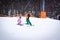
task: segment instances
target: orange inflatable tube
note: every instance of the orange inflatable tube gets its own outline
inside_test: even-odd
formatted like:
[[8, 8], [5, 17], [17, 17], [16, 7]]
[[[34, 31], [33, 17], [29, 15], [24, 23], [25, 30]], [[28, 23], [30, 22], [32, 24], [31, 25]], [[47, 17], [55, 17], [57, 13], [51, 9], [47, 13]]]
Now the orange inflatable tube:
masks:
[[46, 12], [44, 11], [42, 11], [40, 15], [40, 18], [46, 18]]

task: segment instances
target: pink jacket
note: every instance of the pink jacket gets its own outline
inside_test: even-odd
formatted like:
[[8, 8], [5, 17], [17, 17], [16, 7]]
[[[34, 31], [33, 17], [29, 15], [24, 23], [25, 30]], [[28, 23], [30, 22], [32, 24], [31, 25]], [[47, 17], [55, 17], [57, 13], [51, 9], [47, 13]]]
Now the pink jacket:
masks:
[[21, 24], [21, 18], [18, 19], [18, 24]]

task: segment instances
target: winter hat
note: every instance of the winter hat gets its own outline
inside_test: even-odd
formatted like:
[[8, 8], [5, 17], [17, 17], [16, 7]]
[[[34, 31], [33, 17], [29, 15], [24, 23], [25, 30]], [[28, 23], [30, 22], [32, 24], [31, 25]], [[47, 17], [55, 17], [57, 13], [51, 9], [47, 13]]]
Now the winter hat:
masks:
[[22, 16], [18, 17], [21, 18], [21, 17]]

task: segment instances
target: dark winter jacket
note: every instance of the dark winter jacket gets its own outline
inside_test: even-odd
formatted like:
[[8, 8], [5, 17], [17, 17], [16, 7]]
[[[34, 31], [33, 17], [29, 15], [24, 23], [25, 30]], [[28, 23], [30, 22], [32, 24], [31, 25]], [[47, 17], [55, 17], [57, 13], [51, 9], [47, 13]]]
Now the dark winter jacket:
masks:
[[26, 17], [26, 19], [29, 19], [30, 15], [31, 14], [27, 14]]

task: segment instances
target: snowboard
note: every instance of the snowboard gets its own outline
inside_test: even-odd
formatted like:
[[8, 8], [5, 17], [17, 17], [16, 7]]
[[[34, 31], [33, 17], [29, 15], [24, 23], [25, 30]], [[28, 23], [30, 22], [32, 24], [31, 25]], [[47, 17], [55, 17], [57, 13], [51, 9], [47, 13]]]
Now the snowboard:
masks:
[[16, 24], [22, 26], [24, 25], [22, 24]]

